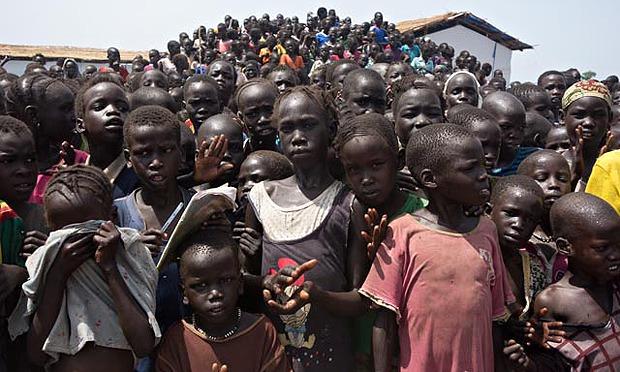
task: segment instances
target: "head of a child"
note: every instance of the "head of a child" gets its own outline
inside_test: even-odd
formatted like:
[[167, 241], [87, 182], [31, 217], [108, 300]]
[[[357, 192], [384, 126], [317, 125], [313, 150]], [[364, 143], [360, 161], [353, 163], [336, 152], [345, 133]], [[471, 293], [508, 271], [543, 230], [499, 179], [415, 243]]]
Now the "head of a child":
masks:
[[299, 86], [286, 91], [278, 97], [274, 105], [274, 116], [273, 120], [278, 130], [283, 152], [288, 159], [294, 164], [296, 170], [302, 172], [307, 169], [315, 168], [326, 164], [329, 149], [336, 130], [336, 111], [333, 105], [333, 101], [327, 93], [315, 87]]
[[218, 88], [220, 100], [224, 106], [228, 104], [231, 97], [234, 91], [237, 77], [235, 68], [232, 64], [225, 60], [216, 60], [208, 66], [207, 74], [216, 81]]
[[25, 123], [17, 119], [10, 116], [2, 115], [0, 119], [0, 162], [2, 165], [0, 168], [0, 179], [4, 180], [0, 185], [0, 199], [6, 202], [10, 205], [14, 205], [26, 202], [29, 198], [35, 186], [37, 178], [37, 168], [35, 144], [32, 134]]
[[329, 64], [326, 70], [326, 88], [332, 89], [341, 90], [343, 86], [344, 79], [349, 73], [353, 71], [361, 68], [355, 61], [347, 59], [343, 59]]
[[46, 220], [50, 230], [57, 230], [72, 224], [85, 222], [91, 220], [110, 220], [112, 215], [112, 194], [111, 183], [103, 171], [95, 167], [78, 164], [60, 170], [52, 177], [46, 189], [43, 200]]
[[448, 122], [459, 125], [470, 131], [482, 144], [485, 158], [485, 167], [487, 171], [495, 168], [499, 155], [501, 144], [501, 131], [499, 125], [493, 116], [481, 109], [468, 106], [455, 106], [463, 108], [448, 112]]
[[468, 104], [475, 107], [478, 107], [480, 98], [479, 95], [479, 90], [480, 86], [475, 75], [466, 71], [458, 71], [451, 75], [446, 81], [444, 89], [444, 94], [448, 108], [461, 104]]
[[278, 180], [290, 177], [294, 174], [293, 165], [285, 156], [275, 151], [263, 150], [258, 150], [249, 154], [240, 167], [238, 178], [237, 196], [239, 200], [243, 200], [250, 191], [254, 185], [262, 181], [269, 180]]
[[190, 306], [200, 327], [206, 331], [212, 331], [225, 329], [235, 324], [237, 320], [237, 301], [243, 290], [243, 285], [237, 245], [233, 239], [231, 232], [224, 229], [209, 228], [198, 231], [182, 242], [180, 248], [182, 252], [180, 259], [180, 276], [184, 302]]
[[616, 104], [615, 103], [612, 107], [612, 119], [610, 123], [610, 127], [613, 127], [620, 126], [620, 105]]
[[549, 132], [553, 128], [553, 124], [548, 119], [536, 112], [526, 112], [524, 134], [522, 142], [522, 146], [529, 147], [534, 147], [545, 148], [545, 141]]
[[553, 106], [550, 97], [544, 89], [537, 85], [530, 83], [524, 83], [511, 87], [510, 92], [522, 102], [527, 112], [538, 113], [550, 121], [554, 121]]
[[373, 70], [369, 69], [357, 69], [349, 73], [343, 81], [342, 97], [348, 110], [354, 115], [359, 115], [372, 112], [381, 114], [385, 114], [386, 102], [386, 92], [385, 83], [380, 74]]
[[561, 197], [571, 192], [571, 175], [569, 163], [564, 157], [555, 151], [551, 150], [540, 150], [530, 155], [519, 165], [518, 174], [528, 176], [538, 183], [544, 193], [544, 208], [548, 214], [553, 204]]
[[561, 121], [566, 127], [570, 140], [573, 145], [577, 144], [578, 140], [577, 128], [581, 128], [584, 150], [591, 153], [597, 152], [609, 128], [612, 116], [611, 109], [612, 103], [610, 94], [605, 85], [594, 80], [588, 80], [575, 83], [566, 90], [562, 99]]
[[132, 110], [133, 110], [139, 107], [150, 105], [160, 106], [169, 110], [173, 113], [177, 113], [177, 104], [169, 92], [160, 88], [146, 86], [138, 89], [130, 95], [130, 105]]
[[545, 142], [545, 149], [549, 149], [557, 152], [561, 154], [571, 148], [571, 144], [566, 127], [562, 126], [557, 127], [553, 127], [547, 134]]
[[573, 274], [582, 276], [596, 283], [606, 283], [617, 278], [620, 273], [620, 236], [618, 232], [620, 228], [620, 217], [613, 207], [599, 197], [585, 193], [570, 193], [559, 199], [551, 208], [550, 219], [554, 237], [559, 251], [569, 256], [569, 269]]
[[273, 83], [277, 88], [279, 94], [282, 94], [286, 90], [298, 85], [299, 84], [299, 80], [295, 71], [289, 67], [285, 65], [280, 65], [276, 67], [268, 74], [267, 79]]
[[140, 87], [153, 87], [162, 89], [166, 90], [169, 88], [169, 84], [168, 77], [161, 71], [157, 69], [153, 69], [142, 73], [140, 77]]
[[339, 157], [343, 165], [348, 183], [357, 197], [368, 207], [381, 207], [390, 197], [396, 186], [396, 173], [403, 167], [404, 162], [399, 160], [398, 141], [392, 125], [383, 115], [376, 113], [367, 113], [355, 117], [339, 126], [336, 138], [336, 143]]
[[212, 78], [205, 75], [196, 74], [186, 80], [183, 89], [184, 105], [188, 115], [196, 130], [200, 127], [205, 120], [214, 115], [222, 112], [223, 104], [218, 93], [219, 89], [218, 83]]
[[483, 109], [496, 118], [501, 130], [501, 152], [505, 151], [509, 153], [513, 153], [517, 151], [523, 139], [525, 126], [525, 109], [522, 103], [513, 95], [506, 92], [499, 91], [491, 94], [485, 99], [482, 105]]
[[243, 142], [243, 131], [240, 123], [229, 114], [224, 113], [213, 116], [206, 120], [197, 132], [196, 139], [197, 144], [201, 144], [205, 140], [209, 146], [213, 138], [220, 135], [224, 135], [228, 141], [228, 148], [222, 160], [231, 163], [235, 166], [223, 174], [222, 178], [214, 181], [214, 184], [221, 184], [227, 182], [236, 182], [240, 166], [244, 159]]
[[436, 196], [444, 202], [460, 205], [481, 205], [488, 201], [490, 195], [489, 184], [485, 167], [484, 152], [480, 141], [466, 129], [460, 126], [452, 124], [434, 124], [423, 128], [412, 134], [406, 149], [406, 163], [413, 177], [429, 197], [431, 201]]
[[565, 78], [562, 72], [552, 70], [544, 72], [538, 79], [537, 85], [545, 90], [549, 96], [553, 107], [555, 111], [559, 110], [561, 106], [562, 97], [564, 93], [568, 86]]
[[413, 74], [413, 70], [410, 64], [402, 62], [393, 62], [389, 67], [386, 74], [386, 83], [391, 86], [394, 82], [399, 80], [408, 75]]
[[541, 221], [544, 213], [543, 206], [544, 193], [538, 184], [530, 177], [522, 175], [515, 175], [500, 178], [494, 186], [491, 201], [493, 208], [491, 213], [491, 217], [497, 226], [498, 235], [500, 246], [504, 249], [518, 249], [523, 248], [530, 238], [536, 228]]
[[125, 154], [129, 166], [134, 169], [144, 188], [159, 193], [177, 189], [176, 179], [180, 166], [181, 158], [179, 122], [175, 115], [168, 110], [158, 106], [142, 106], [132, 111], [126, 119], [123, 132], [126, 146]]
[[273, 143], [277, 135], [276, 127], [271, 126], [274, 103], [279, 93], [277, 88], [271, 81], [264, 79], [254, 79], [239, 87], [235, 93], [235, 104], [238, 110], [237, 114], [242, 121], [251, 139], [256, 143], [267, 142]]

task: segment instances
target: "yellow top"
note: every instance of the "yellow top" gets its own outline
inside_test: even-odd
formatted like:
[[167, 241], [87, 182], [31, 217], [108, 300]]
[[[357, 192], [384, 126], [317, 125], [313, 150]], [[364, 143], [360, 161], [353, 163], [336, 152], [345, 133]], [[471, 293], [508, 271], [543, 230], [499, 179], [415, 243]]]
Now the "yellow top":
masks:
[[603, 199], [613, 206], [616, 211], [620, 214], [620, 150], [616, 150], [604, 154], [597, 160], [594, 166], [585, 190], [587, 192]]

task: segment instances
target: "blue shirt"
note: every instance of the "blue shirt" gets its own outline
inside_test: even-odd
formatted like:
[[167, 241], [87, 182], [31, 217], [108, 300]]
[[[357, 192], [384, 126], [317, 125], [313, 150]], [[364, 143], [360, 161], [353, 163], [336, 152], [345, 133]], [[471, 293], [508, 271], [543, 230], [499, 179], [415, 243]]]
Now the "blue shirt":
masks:
[[523, 160], [536, 151], [540, 150], [540, 148], [534, 147], [519, 147], [515, 156], [512, 162], [508, 165], [504, 167], [496, 168], [492, 169], [490, 175], [498, 177], [508, 176], [516, 174], [517, 169]]

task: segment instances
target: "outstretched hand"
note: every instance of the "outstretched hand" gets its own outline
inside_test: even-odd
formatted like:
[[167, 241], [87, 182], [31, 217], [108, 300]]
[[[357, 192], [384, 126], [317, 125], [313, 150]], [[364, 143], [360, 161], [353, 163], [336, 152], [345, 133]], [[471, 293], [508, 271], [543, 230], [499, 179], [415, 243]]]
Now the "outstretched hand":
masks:
[[318, 264], [318, 260], [313, 259], [295, 267], [286, 267], [281, 269], [278, 273], [266, 277], [263, 282], [263, 296], [266, 303], [271, 310], [278, 314], [292, 314], [304, 306], [311, 301], [311, 295], [314, 284], [310, 281], [306, 281], [291, 294], [286, 301], [282, 304], [273, 299], [276, 296], [284, 295], [284, 289], [292, 285], [306, 272], [312, 269]]
[[60, 155], [62, 162], [62, 166], [70, 166], [75, 164], [76, 155], [75, 148], [67, 141], [63, 141], [61, 145]]
[[203, 141], [200, 145], [197, 155], [195, 165], [194, 180], [198, 183], [211, 183], [227, 171], [234, 168], [234, 164], [227, 162], [222, 162], [228, 148], [228, 141], [224, 135], [219, 135], [212, 138], [211, 142], [207, 147], [207, 142]]
[[548, 321], [542, 320], [547, 316], [549, 312], [548, 308], [544, 307], [539, 310], [529, 322], [534, 328], [535, 332], [529, 335], [530, 340], [535, 342], [544, 348], [548, 349], [552, 347], [547, 342], [561, 343], [566, 336], [566, 332], [562, 328], [564, 323], [557, 321]]
[[95, 254], [95, 261], [104, 272], [108, 272], [111, 270], [116, 268], [116, 253], [121, 244], [120, 232], [117, 228], [110, 220], [106, 222], [102, 223], [98, 231], [94, 234], [93, 241], [97, 247]]
[[367, 254], [370, 261], [373, 261], [378, 249], [386, 235], [388, 224], [388, 218], [385, 214], [381, 216], [380, 221], [378, 212], [373, 208], [369, 208], [367, 212], [364, 216], [364, 219], [368, 228], [368, 231], [361, 231], [361, 237], [366, 243]]

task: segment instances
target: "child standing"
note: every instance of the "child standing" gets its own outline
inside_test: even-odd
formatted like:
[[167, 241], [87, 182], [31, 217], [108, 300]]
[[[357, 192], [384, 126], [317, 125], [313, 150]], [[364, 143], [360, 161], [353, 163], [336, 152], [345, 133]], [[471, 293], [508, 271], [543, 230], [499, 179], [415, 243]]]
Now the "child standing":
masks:
[[[406, 214], [392, 222], [360, 293], [382, 308], [378, 320], [384, 322], [385, 333], [372, 341], [378, 348], [390, 339], [396, 320], [399, 320], [400, 371], [452, 370], [493, 371], [493, 343], [491, 333], [491, 320], [504, 314], [505, 305], [516, 301], [509, 288], [493, 222], [483, 217], [465, 216], [464, 206], [484, 204], [490, 196], [489, 186], [484, 166], [484, 154], [479, 141], [463, 128], [453, 125], [443, 124], [427, 126], [413, 134], [407, 147], [407, 162], [413, 176], [429, 198], [429, 206], [412, 214]], [[375, 362], [377, 371], [389, 371], [389, 357]]]
[[277, 131], [271, 124], [272, 120], [273, 106], [278, 95], [278, 89], [271, 81], [264, 79], [255, 79], [249, 81], [238, 88], [235, 93], [234, 100], [236, 106], [238, 110], [237, 115], [242, 120], [248, 139], [244, 147], [246, 154], [252, 151], [263, 150], [279, 151], [277, 140]]

